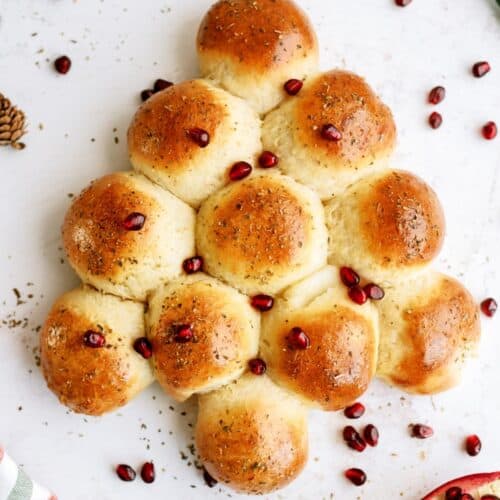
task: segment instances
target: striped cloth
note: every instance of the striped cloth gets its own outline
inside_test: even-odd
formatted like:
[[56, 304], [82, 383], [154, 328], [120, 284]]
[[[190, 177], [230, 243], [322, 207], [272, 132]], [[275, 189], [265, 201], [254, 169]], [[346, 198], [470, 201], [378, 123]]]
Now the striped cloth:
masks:
[[0, 445], [0, 500], [57, 500], [57, 498], [44, 488], [32, 481], [14, 462], [6, 453]]

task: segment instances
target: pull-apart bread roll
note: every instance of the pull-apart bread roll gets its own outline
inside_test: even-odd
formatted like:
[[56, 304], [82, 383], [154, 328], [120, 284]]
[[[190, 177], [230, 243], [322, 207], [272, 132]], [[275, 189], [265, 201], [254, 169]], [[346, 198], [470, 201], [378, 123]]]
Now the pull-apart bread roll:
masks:
[[285, 82], [292, 78], [301, 80], [317, 70], [318, 62], [318, 47], [315, 32], [304, 12], [291, 0], [220, 0], [211, 7], [200, 25], [197, 41], [197, 47], [200, 67], [202, 75], [215, 80], [232, 93], [246, 99], [257, 112], [264, 113], [276, 106], [285, 95], [283, 88]]
[[105, 176], [91, 183], [73, 203], [67, 212], [63, 226], [63, 241], [70, 264], [82, 280], [105, 292], [132, 299], [145, 300], [147, 293], [165, 281], [181, 274], [183, 260], [194, 253], [194, 233], [195, 215], [193, 209], [171, 194], [138, 174], [122, 172]]
[[443, 211], [435, 192], [422, 180], [409, 172], [390, 170], [386, 170], [361, 179], [344, 193], [326, 205], [326, 218], [329, 234], [329, 262], [336, 265], [353, 267], [361, 276], [371, 280], [391, 282], [405, 275], [409, 276], [426, 268], [439, 253], [443, 243], [445, 231], [445, 223]]
[[279, 166], [283, 172], [313, 189], [325, 200], [337, 195], [359, 178], [385, 163], [395, 146], [396, 129], [391, 112], [361, 77], [345, 71], [334, 70], [321, 74], [307, 83], [297, 96], [291, 97], [264, 119], [262, 135], [264, 148], [274, 152], [280, 159]]
[[377, 311], [372, 304], [357, 305], [349, 299], [346, 287], [340, 282], [338, 270], [329, 266], [288, 289], [276, 303], [272, 310], [263, 316], [261, 344], [261, 354], [267, 364], [269, 374], [272, 379], [299, 397], [310, 406], [326, 410], [336, 410], [346, 407], [365, 392], [376, 371], [379, 334]]
[[239, 492], [258, 494], [265, 494], [285, 486], [298, 476], [307, 461], [308, 445], [307, 412], [299, 402], [277, 387], [265, 376], [247, 374], [236, 381], [216, 391], [200, 396], [198, 419], [196, 429], [196, 446], [205, 467], [212, 476]]
[[257, 354], [260, 328], [260, 316], [250, 305], [248, 297], [215, 279], [201, 273], [170, 283], [157, 290], [150, 301], [147, 316], [148, 336], [152, 344], [155, 373], [158, 380], [166, 392], [178, 400], [184, 400], [195, 392], [207, 392], [231, 381], [240, 376], [246, 368], [248, 361]]
[[385, 299], [379, 302], [381, 337], [377, 374], [385, 379], [409, 392], [431, 394], [446, 390], [459, 383], [461, 371], [467, 358], [475, 353], [480, 337], [480, 324], [478, 307], [469, 292], [456, 280], [442, 274], [431, 271], [411, 281], [402, 282], [393, 288], [387, 289]]
[[233, 183], [213, 195], [204, 202], [198, 214], [196, 230], [198, 250], [204, 259], [206, 271], [248, 294], [266, 293], [275, 294], [287, 286], [303, 278], [326, 264], [326, 247], [327, 239], [323, 208], [316, 194], [290, 178], [277, 174], [253, 176], [242, 181]]
[[144, 336], [144, 304], [121, 299], [111, 295], [105, 295], [88, 287], [76, 289], [61, 296], [52, 307], [42, 330], [40, 340], [41, 366], [49, 388], [57, 395], [61, 402], [77, 412], [96, 416], [113, 410], [127, 403], [153, 381], [153, 373], [148, 361], [136, 352], [133, 347], [135, 341]]
[[177, 84], [151, 97], [137, 111], [128, 130], [128, 146], [130, 160], [134, 168], [162, 186], [195, 208], [209, 195], [227, 183], [229, 170], [235, 162], [242, 161], [252, 163], [261, 149], [260, 134], [261, 120], [245, 101], [203, 80], [193, 80]]

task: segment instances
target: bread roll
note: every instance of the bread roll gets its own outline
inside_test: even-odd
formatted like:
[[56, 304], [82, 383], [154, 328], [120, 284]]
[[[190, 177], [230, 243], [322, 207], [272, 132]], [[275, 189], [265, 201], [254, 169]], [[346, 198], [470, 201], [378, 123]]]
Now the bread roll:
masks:
[[[253, 162], [257, 154], [261, 151], [260, 132], [261, 120], [247, 103], [204, 80], [193, 80], [177, 84], [156, 94], [145, 102], [136, 113], [128, 130], [128, 141], [129, 157], [134, 168], [173, 193], [187, 203], [196, 208], [209, 195], [227, 183], [229, 169], [235, 162], [242, 161]], [[199, 145], [189, 133], [194, 129], [200, 129], [208, 133], [208, 145]]]
[[[148, 335], [153, 347], [155, 372], [158, 380], [167, 393], [181, 402], [196, 392], [206, 392], [228, 383], [241, 375], [246, 368], [248, 361], [257, 355], [260, 327], [260, 316], [250, 305], [248, 297], [244, 296], [234, 289], [206, 275], [200, 273], [171, 283], [157, 290], [150, 301], [147, 315]], [[182, 325], [188, 326], [193, 336], [192, 340], [184, 343], [175, 341], [177, 330]]]
[[246, 99], [257, 112], [264, 113], [275, 107], [285, 95], [283, 86], [288, 79], [303, 79], [316, 70], [318, 65], [318, 47], [315, 32], [304, 12], [291, 0], [220, 0], [212, 6], [202, 21], [199, 30], [197, 40], [198, 57], [202, 75], [214, 79], [232, 93]]
[[363, 277], [370, 280], [391, 282], [421, 271], [438, 255], [443, 243], [445, 231], [445, 223], [443, 211], [435, 192], [422, 180], [409, 172], [388, 170], [364, 178], [352, 186], [342, 195], [329, 202], [326, 206], [326, 218], [329, 234], [329, 262], [335, 265], [352, 267]]
[[[396, 135], [396, 128], [390, 111], [361, 77], [345, 71], [334, 70], [317, 76], [307, 83], [297, 96], [289, 99], [265, 118], [262, 133], [264, 149], [272, 151], [280, 158], [280, 167], [283, 172], [315, 190], [324, 201], [337, 195], [359, 178], [384, 164], [394, 148]], [[324, 125], [333, 125], [343, 136], [337, 141], [325, 139], [322, 134]]]
[[[97, 416], [114, 410], [124, 405], [153, 381], [153, 373], [149, 362], [133, 350], [134, 341], [138, 338], [144, 337], [144, 304], [124, 300], [111, 295], [105, 295], [88, 287], [73, 290], [60, 297], [53, 306], [41, 331], [40, 342], [41, 366], [49, 388], [55, 393], [61, 402], [76, 412]], [[93, 332], [104, 344], [100, 347], [90, 347], [85, 337]]]
[[[268, 372], [273, 380], [301, 398], [307, 405], [325, 410], [338, 410], [349, 405], [365, 392], [375, 373], [377, 362], [378, 338], [378, 317], [375, 307], [369, 303], [359, 306], [352, 302], [347, 295], [347, 288], [340, 282], [338, 269], [328, 266], [286, 290], [282, 297], [276, 301], [272, 310], [263, 315], [261, 346], [261, 354], [267, 364]], [[290, 343], [290, 334], [293, 328], [300, 328], [308, 337], [311, 346], [305, 349], [295, 349]]]
[[63, 242], [70, 263], [82, 280], [105, 292], [132, 299], [145, 300], [147, 293], [165, 281], [181, 274], [183, 260], [194, 254], [194, 232], [195, 214], [191, 208], [175, 197], [140, 175], [129, 172], [120, 172], [105, 176], [95, 181], [81, 193], [68, 210], [63, 225]]
[[257, 175], [229, 185], [206, 200], [199, 210], [196, 229], [198, 250], [204, 258], [206, 271], [251, 295], [261, 293], [275, 294], [290, 284], [306, 276], [326, 264], [326, 233], [323, 208], [319, 199], [312, 191], [287, 177], [276, 174], [266, 175]]
[[276, 386], [265, 376], [247, 374], [236, 381], [216, 391], [204, 395], [199, 398], [199, 410], [196, 431], [196, 447], [206, 469], [215, 478], [241, 493], [264, 494], [282, 488], [298, 476], [307, 461], [308, 445], [307, 415], [303, 406]]
[[409, 392], [424, 394], [432, 394], [451, 388], [460, 381], [460, 376], [465, 360], [475, 353], [480, 336], [480, 324], [478, 308], [469, 292], [455, 279], [432, 271], [414, 280], [402, 282], [392, 288], [386, 290], [386, 297], [379, 303], [381, 338], [377, 374], [385, 379]]

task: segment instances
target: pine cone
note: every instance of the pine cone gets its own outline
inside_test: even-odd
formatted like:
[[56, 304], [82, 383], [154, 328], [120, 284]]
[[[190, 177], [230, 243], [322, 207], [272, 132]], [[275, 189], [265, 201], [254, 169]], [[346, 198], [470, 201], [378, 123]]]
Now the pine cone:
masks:
[[18, 150], [24, 149], [25, 144], [18, 141], [25, 133], [25, 116], [23, 112], [11, 104], [11, 102], [0, 92], [0, 146], [7, 146], [9, 145]]

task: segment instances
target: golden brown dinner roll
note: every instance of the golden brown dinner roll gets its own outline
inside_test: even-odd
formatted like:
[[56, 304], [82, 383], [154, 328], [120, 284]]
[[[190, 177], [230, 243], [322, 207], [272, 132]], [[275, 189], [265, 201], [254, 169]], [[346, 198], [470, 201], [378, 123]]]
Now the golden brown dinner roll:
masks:
[[136, 113], [128, 130], [128, 146], [130, 159], [135, 170], [144, 174], [195, 208], [209, 195], [228, 182], [228, 172], [234, 163], [240, 161], [252, 162], [261, 149], [260, 134], [260, 119], [247, 103], [204, 80], [193, 80], [178, 84], [156, 94], [145, 102]]
[[73, 290], [60, 297], [53, 306], [41, 331], [40, 346], [41, 366], [49, 388], [55, 393], [61, 402], [77, 412], [96, 416], [113, 410], [125, 404], [153, 381], [153, 373], [149, 362], [134, 350], [133, 345], [135, 340], [144, 336], [144, 308], [143, 304], [121, 299], [111, 295], [106, 295], [88, 287]]
[[150, 300], [147, 318], [148, 335], [153, 347], [155, 375], [165, 391], [178, 400], [184, 400], [196, 392], [206, 392], [228, 383], [241, 375], [246, 368], [248, 361], [257, 354], [260, 328], [260, 316], [250, 305], [249, 299], [234, 289], [206, 275], [199, 273], [171, 283], [157, 290]]
[[195, 215], [192, 209], [174, 196], [151, 182], [141, 175], [130, 172], [120, 172], [105, 176], [91, 183], [72, 204], [66, 215], [63, 227], [63, 241], [70, 263], [82, 280], [105, 292], [144, 301], [148, 292], [158, 286], [161, 282], [181, 274], [183, 260], [194, 253], [194, 231]]
[[198, 250], [204, 258], [206, 271], [249, 294], [265, 293], [275, 294], [288, 285], [306, 276], [326, 264], [326, 232], [323, 207], [316, 194], [289, 178], [276, 173], [257, 175], [229, 185], [209, 198], [202, 204], [198, 216], [196, 229]]
[[297, 96], [289, 99], [265, 118], [262, 133], [264, 148], [277, 154], [280, 159], [280, 167], [283, 172], [317, 191], [324, 201], [338, 194], [360, 177], [384, 164], [395, 146], [396, 130], [391, 112], [361, 77], [345, 71], [335, 70], [320, 75], [307, 83]]
[[220, 0], [212, 6], [202, 21], [198, 32], [197, 47], [200, 67], [202, 75], [216, 80], [225, 88], [234, 94], [246, 99], [257, 112], [264, 113], [276, 106], [285, 95], [283, 85], [290, 79], [303, 79], [316, 70], [318, 65], [318, 47], [315, 33], [304, 12], [291, 0]]
[[216, 391], [200, 396], [198, 419], [196, 429], [196, 447], [206, 469], [213, 477], [240, 492], [258, 494], [264, 494], [283, 487], [297, 477], [307, 461], [308, 445], [307, 412], [299, 402], [277, 387], [265, 376], [247, 374], [236, 381]]
[[409, 172], [393, 170], [386, 170], [361, 179], [344, 193], [326, 205], [326, 218], [329, 234], [329, 262], [339, 266], [348, 266], [355, 269], [364, 278], [377, 281], [393, 281], [422, 270], [437, 256], [442, 246], [445, 230], [445, 223], [442, 208], [434, 191], [422, 180]]
[[268, 372], [273, 380], [298, 396], [308, 405], [325, 410], [338, 410], [349, 405], [365, 392], [376, 371], [379, 332], [377, 311], [373, 305], [366, 303], [362, 306], [356, 304], [349, 299], [346, 287], [340, 282], [338, 269], [328, 266], [285, 291], [282, 298], [277, 300], [272, 310], [263, 315], [261, 345], [261, 354], [267, 364]]

